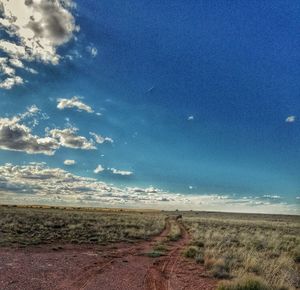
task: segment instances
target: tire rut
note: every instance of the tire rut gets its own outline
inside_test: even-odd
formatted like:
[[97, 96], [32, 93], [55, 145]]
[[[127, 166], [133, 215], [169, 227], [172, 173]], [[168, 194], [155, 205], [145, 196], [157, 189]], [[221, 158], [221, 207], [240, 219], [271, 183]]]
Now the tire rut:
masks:
[[129, 256], [136, 256], [138, 252], [142, 251], [144, 252], [151, 248], [152, 244], [157, 242], [163, 239], [167, 236], [170, 231], [170, 225], [169, 218], [166, 218], [165, 223], [165, 227], [163, 231], [159, 235], [154, 237], [149, 241], [133, 246], [117, 254], [114, 251], [105, 255], [113, 258], [106, 261], [99, 262], [95, 262], [92, 264], [85, 267], [80, 275], [74, 279], [71, 283], [69, 282], [64, 283], [58, 286], [55, 290], [64, 290], [68, 289], [72, 290], [76, 289], [77, 290], [81, 290], [88, 289], [87, 287], [90, 281], [94, 279], [96, 276], [101, 274], [107, 270], [109, 270], [110, 266], [114, 263], [119, 259], [123, 259]]
[[188, 243], [190, 238], [185, 228], [181, 222], [174, 220], [179, 227], [181, 231], [181, 238], [172, 245], [172, 249], [167, 256], [161, 258], [158, 262], [154, 262], [152, 266], [148, 270], [145, 279], [145, 290], [173, 290], [172, 283], [172, 278], [174, 271], [181, 256], [181, 252]]

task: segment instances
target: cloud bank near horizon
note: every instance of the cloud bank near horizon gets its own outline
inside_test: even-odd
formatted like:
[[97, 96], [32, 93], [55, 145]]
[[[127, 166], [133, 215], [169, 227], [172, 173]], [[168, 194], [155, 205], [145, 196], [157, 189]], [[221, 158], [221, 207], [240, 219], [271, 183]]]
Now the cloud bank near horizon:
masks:
[[8, 163], [0, 166], [0, 203], [33, 204], [64, 205], [106, 207], [129, 207], [167, 209], [220, 211], [293, 214], [300, 214], [299, 209], [296, 205], [290, 205], [280, 201], [280, 197], [276, 195], [266, 195], [262, 197], [252, 197], [234, 198], [230, 196], [217, 194], [189, 195], [168, 192], [150, 186], [145, 188], [137, 187], [119, 187], [99, 181], [97, 179], [75, 175], [63, 169], [49, 167], [44, 163], [32, 163], [25, 165], [15, 165]]

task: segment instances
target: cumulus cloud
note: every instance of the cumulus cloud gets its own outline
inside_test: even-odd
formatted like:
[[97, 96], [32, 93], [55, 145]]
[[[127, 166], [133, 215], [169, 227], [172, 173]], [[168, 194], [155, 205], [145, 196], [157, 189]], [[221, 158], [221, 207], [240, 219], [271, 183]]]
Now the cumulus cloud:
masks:
[[[72, 39], [74, 32], [79, 30], [71, 11], [74, 6], [72, 1], [58, 0], [24, 0], [20, 1], [10, 0], [0, 2], [0, 29], [8, 35], [7, 39], [0, 39], [0, 50], [5, 56], [5, 60], [9, 69], [14, 69], [13, 67], [20, 69], [25, 69], [35, 74], [35, 71], [25, 66], [24, 63], [36, 61], [53, 64], [58, 64], [61, 57], [57, 52], [57, 48], [61, 45], [66, 43]], [[23, 79], [15, 72], [9, 73], [0, 66], [0, 71], [4, 76], [0, 82], [0, 88], [9, 89], [15, 85], [23, 83]]]
[[[53, 168], [47, 167], [45, 163], [32, 163], [25, 165], [14, 165], [8, 163], [0, 166], [0, 176], [4, 179], [0, 181], [0, 191], [2, 200], [6, 196], [12, 200], [12, 192], [16, 199], [22, 200], [23, 197], [29, 202], [46, 201], [52, 203], [57, 197], [65, 202], [72, 202], [77, 203], [88, 202], [106, 204], [122, 204], [132, 202], [137, 203], [139, 202], [144, 204], [151, 203], [155, 203], [161, 201], [162, 199], [171, 201], [175, 199], [171, 195], [158, 189], [150, 188], [121, 188], [112, 186], [92, 178], [78, 176], [59, 168]], [[26, 197], [21, 195], [26, 192]], [[180, 200], [180, 194], [176, 197]], [[16, 190], [21, 187], [23, 190]], [[181, 201], [185, 200], [182, 197]]]
[[60, 129], [53, 129], [48, 131], [48, 134], [50, 137], [58, 140], [60, 145], [64, 147], [76, 149], [91, 150], [96, 148], [93, 141], [88, 139], [83, 136], [81, 136], [77, 135], [77, 133], [78, 129], [73, 127], [72, 128]]
[[4, 150], [21, 151], [25, 152], [29, 154], [40, 154], [53, 155], [56, 149], [60, 146], [57, 140], [48, 136], [42, 137], [32, 134], [31, 128], [21, 123], [20, 122], [24, 119], [37, 113], [39, 109], [35, 106], [32, 106], [24, 113], [20, 115], [9, 118], [0, 118], [0, 149]]
[[118, 175], [127, 176], [133, 175], [133, 172], [129, 171], [114, 169], [116, 168], [110, 168], [109, 170], [114, 174]]
[[59, 168], [53, 168], [49, 167], [44, 163], [30, 163], [26, 165], [15, 165], [9, 164], [0, 165], [0, 202], [4, 203], [41, 204], [54, 204], [75, 205], [102, 206], [113, 207], [117, 206], [147, 208], [192, 210], [206, 210], [238, 212], [277, 213], [299, 214], [299, 207], [295, 205], [289, 205], [282, 203], [275, 202], [275, 203], [258, 200], [250, 197], [238, 198], [234, 199], [226, 195], [211, 194], [195, 195], [185, 195], [177, 193], [171, 193], [152, 187], [143, 188], [137, 187], [116, 187], [92, 178], [78, 176]]
[[105, 142], [113, 143], [114, 142], [112, 138], [108, 137], [104, 137], [100, 135], [93, 132], [89, 132], [90, 135], [94, 138], [95, 142], [99, 144], [103, 144]]
[[102, 167], [103, 166], [99, 164], [95, 169], [94, 172], [96, 174], [103, 172], [105, 169]]
[[57, 108], [61, 110], [68, 108], [75, 108], [79, 111], [85, 111], [89, 113], [93, 113], [94, 112], [92, 108], [81, 101], [79, 97], [75, 96], [70, 99], [60, 98], [56, 101], [58, 101]]
[[285, 121], [285, 122], [290, 123], [292, 123], [296, 121], [296, 116], [288, 116]]
[[68, 159], [64, 161], [64, 165], [70, 166], [76, 164], [76, 162], [77, 161]]
[[10, 63], [8, 60], [8, 58], [4, 57], [0, 57], [0, 73], [2, 73], [5, 77], [2, 81], [0, 78], [0, 88], [5, 89], [11, 89], [14, 85], [21, 84], [23, 83], [23, 79], [20, 77], [15, 75], [15, 69], [13, 66], [20, 65], [16, 60], [12, 59]]
[[23, 84], [23, 79], [21, 77], [17, 76], [13, 76], [9, 77], [6, 77], [5, 80], [1, 81], [0, 84], [0, 88], [5, 89], [10, 89], [14, 86], [16, 85]]
[[31, 106], [24, 113], [8, 118], [0, 118], [0, 149], [4, 150], [19, 151], [31, 154], [38, 154], [53, 155], [58, 148], [63, 147], [76, 149], [91, 150], [96, 148], [93, 141], [77, 134], [78, 129], [73, 127], [64, 129], [47, 129], [45, 136], [39, 136], [32, 133], [32, 128], [30, 128], [28, 124], [25, 124], [25, 118], [34, 117], [32, 121], [27, 122], [33, 127], [38, 124], [37, 114], [41, 114], [42, 118], [46, 118], [45, 117], [36, 106]]

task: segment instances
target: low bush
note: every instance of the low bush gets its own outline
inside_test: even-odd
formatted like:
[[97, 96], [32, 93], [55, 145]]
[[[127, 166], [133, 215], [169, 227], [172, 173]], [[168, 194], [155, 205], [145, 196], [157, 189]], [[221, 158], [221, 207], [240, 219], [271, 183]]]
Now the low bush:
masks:
[[218, 259], [212, 266], [211, 272], [213, 276], [214, 277], [220, 279], [226, 279], [230, 277], [229, 268], [224, 259]]
[[277, 288], [271, 287], [266, 284], [266, 282], [259, 278], [254, 277], [252, 278], [247, 278], [241, 279], [237, 281], [232, 282], [222, 283], [218, 286], [217, 290], [287, 290], [287, 288]]
[[165, 252], [167, 251], [167, 246], [165, 244], [159, 243], [160, 244], [156, 244], [154, 247], [155, 252], [156, 251]]
[[146, 256], [153, 258], [157, 258], [158, 257], [166, 255], [162, 252], [160, 251], [153, 250], [153, 251], [146, 253]]
[[195, 246], [190, 246], [184, 250], [184, 256], [188, 258], [195, 258], [198, 252], [198, 248]]

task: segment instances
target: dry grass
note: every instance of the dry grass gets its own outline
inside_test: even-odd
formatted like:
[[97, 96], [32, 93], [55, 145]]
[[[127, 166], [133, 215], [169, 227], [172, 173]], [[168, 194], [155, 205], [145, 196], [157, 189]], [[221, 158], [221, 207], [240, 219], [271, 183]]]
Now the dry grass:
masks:
[[218, 290], [285, 290], [288, 288], [282, 287], [278, 287], [268, 286], [265, 281], [258, 277], [248, 276], [250, 277], [244, 277], [233, 282], [224, 282], [219, 285], [217, 289]]
[[168, 238], [169, 241], [176, 241], [180, 239], [182, 234], [181, 231], [180, 227], [178, 225], [174, 220], [175, 219], [171, 219], [170, 222], [170, 231], [167, 238]]
[[[183, 221], [192, 236], [192, 241], [183, 254], [199, 263], [203, 264], [213, 277], [229, 281], [219, 286], [219, 290], [268, 290], [299, 289], [300, 285], [299, 267], [300, 255], [300, 216], [257, 215], [184, 212]], [[5, 246], [14, 245], [29, 245], [45, 243], [93, 243], [98, 244], [121, 241], [133, 241], [137, 239], [146, 239], [161, 232], [165, 225], [166, 213], [146, 211], [105, 210], [85, 209], [41, 208], [12, 207], [0, 206], [0, 244]], [[181, 231], [174, 219], [170, 219], [170, 232], [167, 238], [154, 246], [153, 250], [147, 255], [155, 257], [165, 255], [168, 250], [167, 241], [177, 241], [181, 236]]]
[[[270, 289], [279, 289], [278, 287], [287, 287], [282, 289], [296, 289], [300, 287], [299, 268], [300, 222], [300, 217], [253, 215], [214, 214], [189, 214], [184, 216], [184, 222], [193, 237], [193, 240], [190, 247], [186, 249], [185, 256], [194, 258], [199, 262], [203, 262], [205, 267], [214, 277], [224, 279], [233, 279], [237, 284], [239, 279], [243, 279], [250, 274], [259, 277], [263, 280], [261, 284], [266, 283]], [[232, 288], [219, 288], [222, 289], [266, 289], [264, 288], [243, 288], [233, 285]]]
[[148, 239], [150, 236], [158, 234], [165, 227], [165, 216], [156, 212], [118, 211], [109, 211], [76, 209], [68, 210], [57, 208], [25, 208], [0, 206], [0, 245], [4, 246], [13, 245], [27, 245], [58, 242], [61, 243], [102, 243], [122, 241], [130, 241], [138, 239]]

